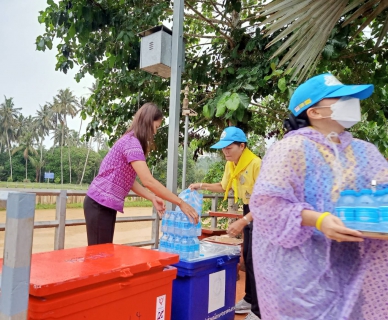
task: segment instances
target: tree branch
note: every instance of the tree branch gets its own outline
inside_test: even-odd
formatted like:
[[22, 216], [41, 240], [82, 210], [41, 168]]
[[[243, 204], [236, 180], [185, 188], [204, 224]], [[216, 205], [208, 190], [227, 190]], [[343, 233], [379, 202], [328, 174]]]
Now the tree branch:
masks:
[[369, 53], [375, 53], [383, 49], [387, 49], [388, 47], [388, 45], [386, 44], [381, 46], [380, 46], [377, 48], [373, 48], [369, 49], [359, 52], [356, 53], [343, 56], [340, 56], [336, 59], [339, 60], [349, 58], [355, 57], [362, 54]]
[[217, 6], [217, 2], [216, 4], [213, 0], [210, 0], [210, 1], [213, 6], [215, 10], [216, 11], [217, 11], [220, 16], [226, 18], [224, 19], [228, 20], [228, 24], [230, 27], [230, 22], [220, 11]]
[[206, 17], [201, 14], [203, 13], [201, 13], [190, 5], [187, 1], [185, 1], [186, 5], [200, 17], [214, 28], [226, 39], [227, 39], [232, 49], [233, 47], [234, 49], [234, 43], [232, 38], [231, 38], [220, 30], [221, 29], [217, 26], [211, 21]]
[[212, 39], [221, 38], [225, 38], [221, 36], [202, 35], [192, 34], [185, 33], [184, 36], [187, 37], [201, 38]]
[[[210, 20], [212, 23], [225, 25], [230, 26], [228, 22], [212, 18], [205, 18], [208, 19], [208, 23]], [[184, 16], [190, 18], [203, 21], [203, 18], [199, 17], [196, 15], [189, 14], [185, 13]]]

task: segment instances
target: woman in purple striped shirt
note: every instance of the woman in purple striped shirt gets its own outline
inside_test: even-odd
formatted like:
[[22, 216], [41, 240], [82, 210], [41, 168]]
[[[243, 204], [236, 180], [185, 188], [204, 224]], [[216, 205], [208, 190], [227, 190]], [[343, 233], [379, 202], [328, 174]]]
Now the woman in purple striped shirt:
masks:
[[[88, 245], [107, 243], [112, 243], [117, 211], [123, 213], [124, 201], [130, 190], [138, 195], [151, 201], [160, 216], [165, 210], [165, 205], [163, 199], [178, 205], [194, 224], [198, 222], [198, 215], [192, 207], [170, 191], [153, 177], [146, 163], [146, 157], [153, 145], [155, 135], [163, 120], [163, 114], [154, 103], [145, 103], [136, 113], [130, 127], [124, 135], [116, 142], [102, 161], [98, 174], [91, 183], [84, 201], [84, 213], [86, 222]], [[138, 175], [144, 187], [134, 179]]]

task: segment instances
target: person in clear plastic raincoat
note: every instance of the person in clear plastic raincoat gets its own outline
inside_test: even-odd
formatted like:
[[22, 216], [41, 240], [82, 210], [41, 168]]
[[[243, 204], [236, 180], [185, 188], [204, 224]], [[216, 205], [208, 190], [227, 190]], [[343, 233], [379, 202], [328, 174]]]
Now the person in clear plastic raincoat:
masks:
[[345, 189], [359, 190], [370, 187], [371, 180], [375, 179], [380, 184], [388, 183], [388, 163], [374, 145], [354, 138], [345, 130], [361, 120], [360, 101], [373, 93], [373, 85], [344, 85], [331, 74], [322, 74], [310, 79], [296, 89], [289, 103], [290, 117], [284, 123], [288, 132], [283, 139], [272, 146], [263, 160], [261, 171], [250, 200], [250, 206], [254, 219], [253, 247], [254, 271], [262, 320], [320, 319], [325, 320], [377, 320], [388, 319], [388, 241], [364, 239], [359, 231], [346, 228], [340, 219], [333, 214], [340, 192]]

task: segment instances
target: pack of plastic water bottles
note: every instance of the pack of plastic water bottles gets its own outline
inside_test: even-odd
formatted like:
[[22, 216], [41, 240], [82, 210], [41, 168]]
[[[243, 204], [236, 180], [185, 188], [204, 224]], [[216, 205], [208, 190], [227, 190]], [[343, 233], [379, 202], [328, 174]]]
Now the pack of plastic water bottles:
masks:
[[[191, 260], [199, 258], [200, 254], [200, 243], [197, 237], [201, 235], [201, 220], [200, 218], [198, 224], [191, 223], [188, 217], [177, 206], [176, 211], [166, 211], [162, 219], [162, 223], [161, 230], [163, 233], [159, 243], [159, 250], [179, 254], [181, 260]], [[179, 196], [181, 198], [195, 209], [200, 217], [202, 212], [203, 196], [196, 191], [192, 191], [186, 188]]]
[[364, 189], [358, 192], [353, 190], [345, 190], [341, 192], [340, 197], [336, 205], [336, 214], [344, 223], [348, 227], [362, 231], [384, 233], [388, 233], [388, 189], [375, 190], [369, 189]]

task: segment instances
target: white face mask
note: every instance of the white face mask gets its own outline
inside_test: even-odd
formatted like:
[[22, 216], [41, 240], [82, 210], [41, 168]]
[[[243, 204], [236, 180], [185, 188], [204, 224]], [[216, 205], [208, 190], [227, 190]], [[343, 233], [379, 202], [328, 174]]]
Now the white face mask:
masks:
[[316, 108], [326, 107], [330, 107], [332, 111], [332, 115], [328, 117], [336, 121], [345, 128], [349, 128], [361, 121], [361, 113], [360, 100], [356, 98], [350, 97], [343, 97], [335, 103], [329, 106], [320, 106]]

